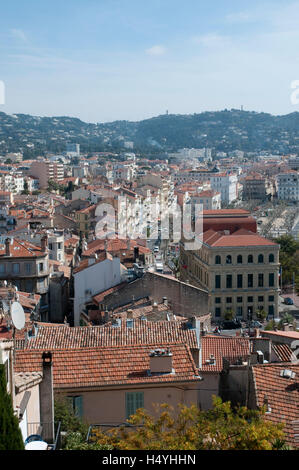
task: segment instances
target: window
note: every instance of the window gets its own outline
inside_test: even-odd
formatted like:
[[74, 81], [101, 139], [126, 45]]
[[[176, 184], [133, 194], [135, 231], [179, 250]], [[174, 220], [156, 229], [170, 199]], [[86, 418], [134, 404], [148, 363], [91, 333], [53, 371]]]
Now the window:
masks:
[[269, 254], [269, 263], [274, 263], [275, 260], [274, 255], [275, 254]]
[[242, 306], [238, 306], [237, 309], [237, 316], [241, 316], [239, 317], [243, 316], [243, 307]]
[[252, 288], [253, 286], [253, 274], [248, 274], [248, 288]]
[[237, 263], [240, 264], [242, 264], [243, 260], [242, 255], [238, 255], [237, 259]]
[[253, 255], [248, 255], [248, 263], [253, 263]]
[[226, 303], [231, 304], [232, 302], [232, 298], [231, 297], [227, 297], [226, 299]]
[[6, 268], [5, 264], [0, 264], [0, 273], [5, 273], [6, 272]]
[[274, 287], [274, 273], [269, 273], [269, 287]]
[[69, 402], [71, 408], [77, 417], [82, 418], [83, 414], [83, 397], [81, 396], [70, 396], [66, 397], [68, 402]]
[[221, 288], [221, 277], [220, 275], [216, 275], [215, 278], [215, 288]]
[[142, 392], [127, 392], [126, 395], [126, 419], [129, 419], [131, 415], [135, 414], [138, 409], [144, 407], [144, 393]]
[[264, 296], [258, 296], [258, 302], [264, 302]]
[[237, 277], [237, 286], [238, 288], [242, 288], [243, 286], [243, 276], [242, 274], [238, 274]]
[[232, 264], [232, 259], [231, 255], [227, 255], [226, 260], [226, 264]]
[[269, 295], [268, 301], [270, 302], [274, 302], [274, 297], [272, 294], [270, 297]]
[[220, 297], [216, 297], [215, 299], [215, 303], [219, 304], [220, 302], [221, 304], [221, 298]]
[[259, 273], [258, 276], [258, 287], [263, 287], [264, 285], [264, 277], [263, 273]]
[[251, 296], [247, 298], [247, 302], [249, 303], [253, 303], [253, 297]]
[[44, 263], [39, 263], [39, 271], [42, 272], [43, 272], [44, 268]]
[[243, 302], [243, 298], [241, 297], [237, 297], [237, 303], [242, 303]]
[[14, 274], [18, 274], [20, 271], [20, 264], [18, 263], [13, 263], [12, 268], [13, 266], [13, 272]]
[[221, 256], [217, 255], [215, 258], [215, 264], [219, 264], [217, 265], [221, 264]]
[[264, 263], [264, 258], [263, 254], [260, 254], [258, 257], [258, 263]]
[[226, 288], [232, 288], [232, 275], [227, 275], [226, 278]]
[[30, 274], [31, 272], [31, 263], [25, 263], [25, 270], [26, 274]]
[[27, 279], [25, 283], [25, 291], [28, 293], [32, 293], [33, 291], [33, 282], [30, 278], [29, 280]]
[[274, 305], [269, 305], [268, 312], [269, 316], [273, 316], [274, 318]]
[[215, 310], [215, 317], [221, 317], [221, 308], [220, 307], [216, 307]]
[[53, 248], [53, 244], [51, 243], [49, 243], [49, 250], [51, 250], [52, 252]]

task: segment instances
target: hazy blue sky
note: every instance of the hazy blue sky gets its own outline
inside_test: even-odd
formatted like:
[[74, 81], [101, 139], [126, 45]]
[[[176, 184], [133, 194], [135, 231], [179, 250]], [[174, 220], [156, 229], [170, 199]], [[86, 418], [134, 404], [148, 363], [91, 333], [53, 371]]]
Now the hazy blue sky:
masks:
[[16, 0], [0, 3], [0, 79], [6, 84], [6, 104], [0, 107], [0, 111], [52, 116], [71, 115], [92, 122], [102, 122], [120, 119], [138, 120], [164, 113], [167, 109], [171, 113], [190, 113], [244, 106], [244, 109], [283, 114], [299, 110], [299, 105], [292, 105], [290, 100], [292, 80], [299, 80], [299, 1], [275, 0], [209, 0]]

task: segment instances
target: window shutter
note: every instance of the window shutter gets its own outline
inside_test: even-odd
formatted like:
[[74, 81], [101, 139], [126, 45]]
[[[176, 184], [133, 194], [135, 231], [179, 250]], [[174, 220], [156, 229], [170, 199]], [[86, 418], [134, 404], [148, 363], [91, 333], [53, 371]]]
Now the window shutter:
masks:
[[144, 407], [144, 393], [142, 392], [133, 392], [131, 393], [126, 393], [126, 419], [129, 419], [131, 415], [135, 414], [136, 410]]
[[74, 403], [75, 413], [78, 417], [82, 418], [83, 414], [83, 397], [81, 396], [77, 396], [75, 397], [74, 398]]

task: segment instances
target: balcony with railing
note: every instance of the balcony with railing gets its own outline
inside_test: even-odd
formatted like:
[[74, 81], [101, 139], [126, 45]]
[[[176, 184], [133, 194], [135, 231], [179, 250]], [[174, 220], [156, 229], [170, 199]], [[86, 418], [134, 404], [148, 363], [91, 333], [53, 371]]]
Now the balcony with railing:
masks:
[[59, 450], [61, 447], [61, 421], [57, 422], [39, 423], [40, 422], [27, 423], [27, 438], [24, 444], [34, 441], [40, 441], [47, 442], [48, 446], [47, 450]]

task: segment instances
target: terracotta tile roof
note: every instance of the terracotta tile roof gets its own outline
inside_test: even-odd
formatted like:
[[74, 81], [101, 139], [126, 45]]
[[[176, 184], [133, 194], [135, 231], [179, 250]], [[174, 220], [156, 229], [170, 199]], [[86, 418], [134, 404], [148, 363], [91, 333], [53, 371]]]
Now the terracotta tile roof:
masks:
[[[47, 254], [44, 252], [42, 252], [41, 248], [36, 246], [31, 243], [30, 242], [13, 238], [12, 240], [11, 238], [10, 249], [11, 257], [22, 258], [42, 256], [44, 256]], [[6, 245], [0, 245], [0, 256], [5, 256], [6, 251], [5, 246]]]
[[72, 327], [65, 326], [51, 327], [53, 326], [46, 327], [40, 326], [36, 337], [29, 339], [25, 349], [46, 349], [53, 350], [62, 348], [66, 349], [79, 348], [124, 346], [141, 344], [161, 343], [165, 344], [174, 342], [187, 344], [192, 348], [197, 348], [197, 342], [195, 330], [187, 329], [185, 325], [180, 322], [174, 321], [167, 321], [149, 322], [135, 318], [133, 328], [127, 328], [124, 321], [120, 327], [112, 326]]
[[203, 242], [210, 246], [219, 247], [235, 247], [258, 246], [278, 246], [277, 244], [257, 234], [245, 229], [240, 229], [233, 233], [226, 235], [220, 232], [216, 232], [211, 229], [203, 233]]
[[[236, 359], [240, 357], [245, 360], [250, 354], [250, 343], [248, 338], [218, 336], [206, 335], [201, 338], [202, 348], [202, 366], [201, 371], [210, 372], [221, 372], [223, 367], [223, 358]], [[212, 354], [215, 358], [215, 365], [212, 365], [206, 362]]]
[[281, 362], [292, 362], [297, 359], [295, 355], [291, 349], [287, 344], [277, 344], [273, 343], [272, 345], [272, 349], [275, 353]]
[[295, 339], [299, 340], [299, 332], [297, 331], [270, 331], [266, 330], [268, 331], [262, 331], [261, 333], [262, 335], [270, 338], [271, 340], [271, 335], [275, 341], [278, 341], [280, 336], [281, 337], [284, 338]]
[[227, 217], [227, 215], [229, 215], [233, 217], [236, 216], [245, 216], [245, 215], [249, 216], [250, 214], [250, 212], [244, 209], [222, 209], [216, 210], [204, 210], [203, 213], [204, 216], [215, 216], [217, 217], [222, 216]]
[[96, 256], [98, 257], [96, 258], [94, 263], [92, 264], [90, 264], [90, 262], [89, 258], [84, 259], [80, 262], [79, 266], [74, 269], [73, 273], [76, 274], [82, 271], [83, 270], [95, 265], [106, 260], [107, 259], [112, 260], [113, 258], [110, 253], [104, 251]]
[[[113, 347], [91, 348], [64, 350], [58, 349], [52, 352], [53, 368], [53, 381], [54, 389], [77, 387], [94, 387], [147, 384], [171, 382], [196, 381], [200, 380], [189, 347], [185, 344], [154, 344]], [[149, 353], [154, 349], [166, 347], [170, 349], [173, 355], [173, 365], [174, 373], [149, 375], [150, 365]], [[35, 350], [17, 351], [15, 367], [16, 372], [42, 371], [42, 352]]]
[[[134, 254], [134, 248], [137, 247], [139, 248], [139, 254], [151, 253], [150, 249], [139, 244], [137, 240], [129, 240], [129, 250], [128, 247], [128, 243], [126, 239], [107, 239], [107, 249], [110, 253], [121, 252], [125, 252], [129, 254]], [[96, 253], [105, 249], [106, 240], [102, 239], [98, 239], [89, 243], [87, 249], [82, 254], [82, 256], [88, 256], [92, 254]]]
[[98, 294], [93, 297], [94, 302], [99, 305], [103, 301], [105, 297], [118, 290], [127, 285], [127, 282], [123, 282], [102, 292]]
[[[270, 364], [256, 365], [252, 367], [255, 390], [256, 403], [258, 407], [262, 407], [266, 398], [271, 409], [271, 413], [265, 415], [265, 419], [274, 423], [285, 422], [285, 430], [288, 444], [299, 447], [299, 441], [295, 441], [293, 421], [298, 420], [299, 414], [299, 364], [287, 363], [281, 364]], [[280, 374], [284, 369], [288, 369], [296, 373], [295, 378], [289, 378], [281, 377]]]

